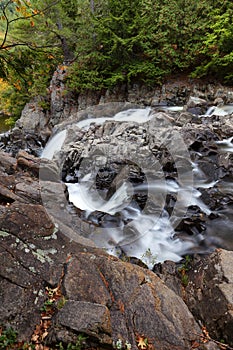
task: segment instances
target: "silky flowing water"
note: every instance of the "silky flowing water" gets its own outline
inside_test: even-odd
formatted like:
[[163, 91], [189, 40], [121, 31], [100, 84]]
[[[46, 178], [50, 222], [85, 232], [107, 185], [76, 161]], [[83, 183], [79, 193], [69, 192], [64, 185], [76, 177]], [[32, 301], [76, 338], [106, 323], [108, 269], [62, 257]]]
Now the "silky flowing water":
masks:
[[[95, 228], [89, 237], [98, 246], [105, 249], [109, 253], [120, 257], [124, 256], [138, 258], [151, 268], [156, 263], [167, 260], [180, 261], [184, 255], [195, 253], [208, 253], [217, 246], [233, 249], [232, 229], [233, 219], [233, 209], [231, 205], [227, 205], [219, 210], [215, 220], [209, 220], [208, 218], [216, 215], [215, 209], [211, 209], [202, 197], [202, 190], [216, 190], [221, 192], [224, 198], [224, 193], [233, 192], [233, 183], [218, 180], [209, 182], [195, 161], [191, 161], [193, 180], [190, 185], [179, 183], [179, 179], [161, 179], [149, 183], [145, 182], [134, 186], [126, 179], [115, 191], [111, 196], [107, 197], [104, 188], [101, 192], [93, 185], [96, 180], [96, 170], [85, 174], [77, 174], [78, 181], [74, 181], [69, 174], [64, 180], [68, 190], [69, 202], [81, 211], [83, 219], [94, 224]], [[184, 208], [198, 207], [200, 212], [207, 217], [205, 231], [192, 235], [181, 235], [177, 234], [176, 228], [166, 207], [157, 212], [153, 206], [144, 211], [132, 197], [135, 192], [139, 194], [149, 193], [158, 200], [164, 200], [167, 196], [175, 194], [180, 206]], [[127, 122], [144, 123], [153, 118], [149, 108], [145, 109], [132, 109], [118, 113], [112, 118], [90, 118], [79, 122], [75, 125], [86, 132], [92, 124], [100, 125], [109, 120], [117, 122]], [[54, 155], [61, 151], [68, 132], [63, 129], [49, 141], [42, 154], [42, 158], [53, 159]], [[233, 152], [233, 137], [216, 141], [219, 151], [224, 154]], [[222, 116], [233, 112], [233, 106], [226, 106], [221, 108], [216, 107], [207, 111], [206, 116], [210, 116], [214, 112]], [[102, 222], [98, 221], [98, 213], [104, 214]], [[183, 219], [178, 217], [175, 221]]]

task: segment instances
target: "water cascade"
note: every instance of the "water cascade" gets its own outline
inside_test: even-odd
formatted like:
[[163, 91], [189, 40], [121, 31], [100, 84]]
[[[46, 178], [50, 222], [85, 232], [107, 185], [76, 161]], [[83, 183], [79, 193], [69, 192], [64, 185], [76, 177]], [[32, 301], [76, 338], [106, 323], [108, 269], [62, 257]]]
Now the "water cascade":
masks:
[[[157, 263], [167, 260], [180, 261], [184, 255], [195, 252], [206, 253], [224, 241], [213, 228], [216, 222], [218, 229], [225, 221], [225, 236], [229, 236], [233, 219], [232, 213], [228, 208], [217, 213], [204, 199], [203, 193], [233, 192], [232, 183], [217, 179], [208, 179], [195, 160], [190, 156], [189, 164], [192, 174], [192, 181], [184, 183], [177, 177], [167, 174], [152, 181], [140, 180], [130, 180], [122, 175], [113, 190], [111, 185], [107, 188], [98, 187], [97, 178], [103, 176], [104, 171], [110, 174], [115, 165], [108, 164], [105, 168], [102, 164], [99, 169], [87, 167], [88, 171], [84, 175], [80, 169], [75, 169], [75, 174], [66, 173], [63, 181], [67, 186], [69, 205], [77, 208], [83, 219], [94, 226], [93, 232], [89, 234], [89, 238], [99, 247], [106, 249], [108, 253], [121, 257], [131, 257], [139, 259], [151, 269]], [[127, 109], [112, 117], [90, 118], [78, 122], [74, 125], [80, 130], [88, 131], [91, 125], [100, 126], [107, 122], [145, 124], [155, 118], [150, 108], [144, 109]], [[58, 133], [49, 141], [42, 154], [42, 158], [53, 159], [62, 149], [67, 137], [67, 131], [63, 130]], [[216, 145], [220, 152], [233, 152], [233, 137], [230, 138], [216, 141]], [[171, 216], [176, 214], [172, 214], [173, 207], [177, 201], [182, 208], [186, 208], [185, 217], [177, 217], [172, 221]], [[217, 108], [207, 111], [206, 115], [211, 116], [214, 112], [221, 116], [233, 112], [233, 106], [221, 108], [221, 115]], [[207, 225], [201, 222], [204, 216]], [[112, 182], [120, 175], [114, 175]], [[216, 221], [210, 221], [212, 217], [216, 217]], [[144, 198], [141, 203], [137, 198]], [[128, 175], [133, 170], [129, 169]], [[151, 204], [149, 197], [153, 199]]]

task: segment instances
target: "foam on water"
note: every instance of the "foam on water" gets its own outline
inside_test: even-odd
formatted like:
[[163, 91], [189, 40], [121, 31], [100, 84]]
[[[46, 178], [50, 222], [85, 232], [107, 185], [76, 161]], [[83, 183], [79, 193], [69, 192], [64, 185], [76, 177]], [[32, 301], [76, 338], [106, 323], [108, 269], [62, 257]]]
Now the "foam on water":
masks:
[[213, 106], [209, 107], [209, 108], [205, 114], [205, 116], [214, 116], [212, 115], [221, 116], [225, 116], [233, 113], [233, 105], [232, 105], [228, 104], [230, 105], [217, 106]]
[[229, 152], [232, 153], [233, 151], [233, 135], [232, 137], [220, 141], [216, 141], [216, 143], [219, 147], [221, 151], [225, 152]]
[[115, 116], [111, 117], [91, 118], [86, 119], [78, 122], [76, 125], [80, 128], [86, 130], [90, 127], [91, 124], [102, 125], [104, 122], [109, 121], [130, 122], [143, 123], [150, 120], [153, 116], [154, 115], [150, 115], [151, 108], [146, 108], [148, 109], [130, 109], [117, 113]]
[[[169, 219], [169, 216], [164, 209], [161, 215], [143, 213], [140, 209], [130, 206], [130, 192], [128, 187], [128, 183], [124, 182], [115, 193], [108, 201], [103, 200], [98, 193], [94, 191], [90, 183], [80, 180], [80, 183], [72, 184], [67, 184], [69, 195], [69, 200], [77, 207], [85, 211], [89, 214], [94, 211], [100, 211], [112, 215], [121, 213], [122, 219], [117, 228], [108, 228], [100, 229], [93, 233], [90, 237], [99, 247], [103, 247], [111, 254], [119, 256], [122, 254], [139, 258], [151, 268], [157, 262], [161, 262], [167, 260], [180, 261], [183, 255], [190, 251], [196, 245], [195, 241], [191, 239], [185, 241], [175, 237], [175, 232]], [[187, 207], [191, 205], [197, 206], [208, 216], [211, 212], [201, 199], [201, 192], [194, 188], [192, 190], [192, 198], [190, 198], [190, 188], [181, 188], [177, 182], [172, 180], [168, 180], [164, 182], [155, 181], [155, 183], [138, 185], [134, 188], [137, 192], [146, 189], [150, 192], [163, 193], [179, 193], [179, 200], [181, 205]], [[216, 182], [211, 183], [201, 183], [199, 187], [208, 188], [214, 186]], [[124, 219], [132, 220], [129, 224], [125, 225]], [[93, 176], [89, 174], [84, 178], [90, 180]]]

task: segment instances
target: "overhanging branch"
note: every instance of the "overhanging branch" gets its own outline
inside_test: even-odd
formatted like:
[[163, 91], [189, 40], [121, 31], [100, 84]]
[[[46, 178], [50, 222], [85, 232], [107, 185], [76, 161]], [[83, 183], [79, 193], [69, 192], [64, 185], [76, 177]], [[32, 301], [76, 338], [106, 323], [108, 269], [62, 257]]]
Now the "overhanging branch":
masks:
[[4, 34], [3, 40], [1, 44], [0, 45], [0, 50], [7, 50], [17, 46], [26, 46], [30, 47], [30, 44], [21, 43], [17, 43], [9, 44], [5, 45], [7, 41], [7, 38], [9, 34], [9, 28], [12, 23], [21, 20], [28, 20], [33, 18], [46, 12], [52, 8], [54, 6], [59, 3], [59, 0], [54, 1], [54, 2], [45, 8], [29, 15], [16, 17], [10, 20], [6, 12], [7, 8], [12, 1], [10, 0], [2, 7], [3, 18], [4, 16], [6, 23], [6, 28]]

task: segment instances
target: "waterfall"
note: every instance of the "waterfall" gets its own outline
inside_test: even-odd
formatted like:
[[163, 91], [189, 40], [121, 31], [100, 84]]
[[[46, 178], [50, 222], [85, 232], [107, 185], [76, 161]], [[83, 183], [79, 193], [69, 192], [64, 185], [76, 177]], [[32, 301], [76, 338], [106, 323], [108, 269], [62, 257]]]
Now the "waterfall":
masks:
[[[68, 191], [69, 201], [72, 205], [82, 211], [84, 219], [94, 224], [95, 228], [88, 238], [94, 241], [97, 246], [103, 248], [109, 253], [119, 257], [126, 256], [137, 258], [144, 262], [149, 268], [153, 268], [154, 264], [167, 260], [180, 261], [184, 255], [197, 251], [202, 251], [198, 247], [205, 239], [201, 231], [196, 230], [194, 235], [178, 235], [174, 222], [183, 220], [179, 216], [179, 209], [172, 215], [177, 215], [172, 222], [170, 210], [165, 206], [160, 210], [155, 210], [151, 204], [145, 209], [141, 208], [136, 201], [131, 199], [135, 193], [140, 194], [149, 193], [152, 199], [158, 200], [158, 207], [164, 203], [167, 197], [178, 202], [179, 207], [186, 208], [197, 208], [207, 219], [214, 211], [206, 204], [202, 197], [202, 191], [215, 189], [221, 185], [219, 180], [209, 181], [197, 163], [191, 160], [188, 160], [194, 180], [184, 183], [178, 178], [171, 178], [155, 179], [147, 183], [139, 183], [134, 186], [125, 178], [110, 196], [106, 196], [106, 192], [98, 190], [95, 185], [96, 177], [96, 171], [77, 175], [78, 181], [74, 182], [72, 175], [66, 175], [65, 183]], [[89, 118], [75, 123], [76, 127], [85, 131], [93, 124], [100, 125], [107, 121], [142, 123], [150, 121], [154, 116], [150, 108], [143, 109], [139, 108], [126, 110], [118, 113], [112, 117]], [[42, 158], [53, 159], [54, 155], [61, 150], [67, 137], [67, 131], [63, 130], [54, 135], [46, 146], [42, 154]], [[233, 136], [227, 139], [215, 141], [221, 152], [233, 152]], [[223, 115], [233, 112], [233, 106], [213, 107], [207, 111], [206, 115], [210, 116], [214, 114]], [[226, 184], [224, 188], [233, 190], [230, 185]], [[208, 244], [203, 249], [203, 253], [208, 251]], [[210, 230], [211, 223], [207, 229]], [[229, 228], [229, 224], [225, 227]]]

